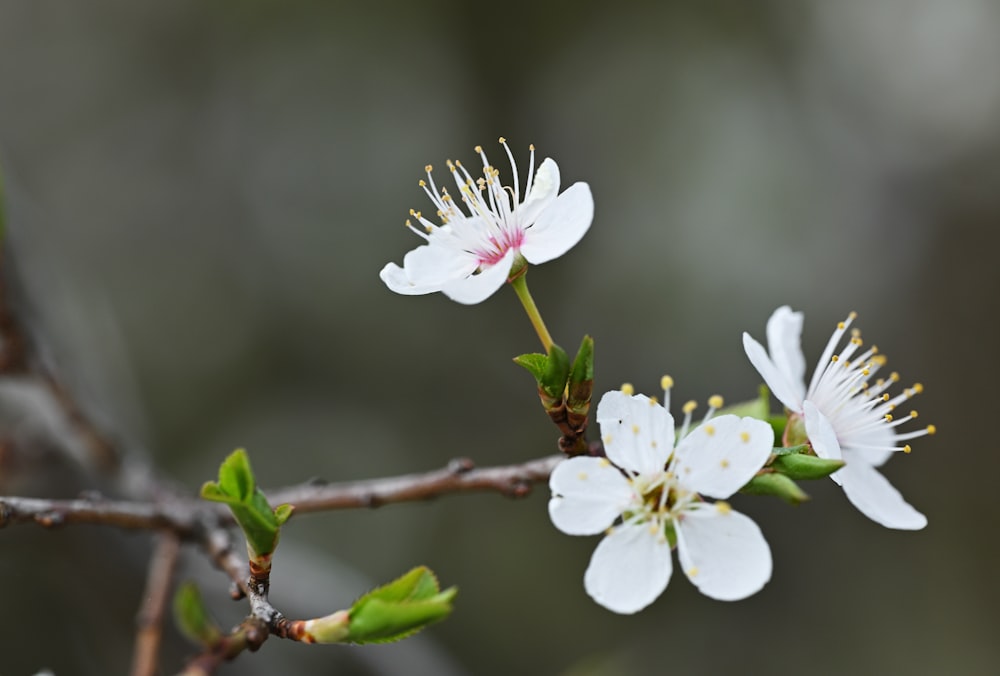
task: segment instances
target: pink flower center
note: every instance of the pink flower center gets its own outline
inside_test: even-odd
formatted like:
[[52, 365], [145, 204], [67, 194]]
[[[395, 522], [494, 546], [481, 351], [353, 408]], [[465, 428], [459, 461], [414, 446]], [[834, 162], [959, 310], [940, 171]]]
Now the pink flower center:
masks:
[[515, 228], [511, 230], [505, 230], [498, 236], [490, 236], [484, 244], [487, 244], [484, 248], [476, 252], [479, 260], [480, 267], [490, 267], [498, 263], [506, 254], [511, 249], [519, 249], [524, 240], [524, 231], [519, 228]]

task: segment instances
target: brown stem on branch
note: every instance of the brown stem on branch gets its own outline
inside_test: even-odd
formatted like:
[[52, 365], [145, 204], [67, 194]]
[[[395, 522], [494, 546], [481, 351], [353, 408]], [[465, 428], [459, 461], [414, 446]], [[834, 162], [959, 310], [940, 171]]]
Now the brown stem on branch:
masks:
[[160, 535], [155, 549], [152, 555], [142, 602], [137, 618], [137, 632], [130, 676], [156, 676], [157, 666], [164, 614], [167, 604], [175, 567], [180, 553], [180, 539], [174, 534], [169, 532]]

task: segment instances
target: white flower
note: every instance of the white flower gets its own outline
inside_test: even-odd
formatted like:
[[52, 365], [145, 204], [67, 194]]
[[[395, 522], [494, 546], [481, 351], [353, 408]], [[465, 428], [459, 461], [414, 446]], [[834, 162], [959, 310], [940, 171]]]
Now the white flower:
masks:
[[806, 434], [817, 456], [842, 460], [847, 464], [830, 477], [842, 487], [849, 500], [867, 517], [888, 528], [916, 530], [926, 526], [927, 518], [906, 502], [895, 488], [876, 470], [896, 451], [910, 452], [910, 446], [901, 442], [935, 432], [934, 426], [902, 434], [896, 431], [896, 427], [918, 416], [916, 410], [897, 418], [891, 413], [897, 405], [924, 390], [918, 383], [892, 398], [884, 391], [899, 380], [898, 374], [869, 383], [886, 360], [874, 346], [855, 356], [863, 344], [858, 329], [852, 330], [848, 343], [839, 354], [834, 354], [857, 314], [851, 313], [846, 320], [838, 324], [821, 357], [807, 389], [804, 382], [805, 362], [800, 345], [803, 315], [783, 305], [774, 312], [766, 324], [769, 353], [746, 332], [742, 335], [746, 354], [773, 393], [790, 410], [789, 431], [794, 430], [800, 419], [804, 421]]
[[400, 294], [417, 295], [440, 291], [459, 303], [474, 304], [483, 301], [503, 285], [520, 257], [532, 264], [540, 264], [561, 256], [576, 244], [588, 230], [593, 216], [593, 202], [589, 186], [578, 182], [559, 195], [560, 176], [557, 164], [547, 157], [535, 173], [533, 145], [523, 202], [520, 195], [518, 169], [504, 138], [500, 142], [508, 155], [513, 176], [513, 187], [501, 185], [498, 169], [490, 165], [481, 147], [476, 147], [483, 164], [483, 177], [475, 180], [460, 162], [446, 162], [469, 214], [463, 213], [446, 189], [437, 190], [430, 165], [426, 166], [427, 180], [419, 183], [435, 206], [441, 225], [435, 224], [416, 211], [409, 212], [426, 230], [421, 232], [409, 219], [405, 225], [427, 241], [405, 255], [402, 267], [390, 262], [380, 271], [380, 277], [390, 289]]
[[672, 572], [672, 544], [676, 544], [682, 570], [704, 595], [721, 600], [739, 600], [759, 591], [770, 578], [772, 566], [770, 550], [757, 525], [724, 502], [705, 502], [701, 496], [723, 499], [738, 491], [764, 464], [772, 450], [773, 431], [766, 422], [724, 414], [686, 434], [694, 402], [684, 407], [687, 414], [676, 449], [674, 422], [669, 410], [642, 395], [630, 396], [622, 392], [609, 392], [601, 400], [597, 412], [607, 458], [575, 457], [561, 462], [551, 474], [549, 513], [556, 527], [571, 536], [608, 532], [594, 552], [583, 579], [588, 594], [602, 606], [619, 613], [635, 613], [650, 604], [664, 591]]

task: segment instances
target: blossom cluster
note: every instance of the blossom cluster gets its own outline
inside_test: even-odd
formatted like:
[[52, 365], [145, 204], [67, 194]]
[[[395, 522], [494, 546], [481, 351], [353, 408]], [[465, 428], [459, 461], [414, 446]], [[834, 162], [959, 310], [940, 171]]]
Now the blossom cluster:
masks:
[[[823, 474], [842, 487], [848, 500], [866, 517], [888, 528], [913, 530], [925, 527], [926, 517], [909, 504], [879, 470], [895, 452], [910, 453], [909, 440], [936, 432], [933, 425], [905, 432], [899, 427], [918, 417], [916, 410], [898, 414], [897, 408], [924, 389], [919, 383], [891, 395], [899, 374], [877, 377], [887, 362], [876, 346], [865, 347], [853, 313], [836, 326], [807, 385], [805, 358], [800, 347], [804, 315], [783, 305], [773, 313], [766, 325], [767, 348], [745, 332], [742, 343], [749, 361], [786, 410], [776, 421], [721, 413], [722, 397], [712, 397], [708, 413], [696, 424], [691, 420], [695, 402], [685, 403], [682, 424], [676, 425], [669, 408], [672, 379], [663, 376], [664, 402], [626, 390], [606, 392], [595, 412], [602, 442], [597, 453], [564, 459], [551, 473], [549, 515], [556, 528], [570, 535], [605, 535], [596, 548], [584, 575], [585, 590], [598, 604], [618, 613], [634, 613], [651, 604], [665, 589], [674, 571], [672, 550], [676, 549], [682, 571], [703, 594], [718, 600], [740, 600], [757, 592], [769, 581], [772, 571], [771, 551], [758, 525], [725, 501], [762, 475], [773, 472], [777, 456], [792, 451], [830, 462]], [[508, 282], [520, 279], [528, 265], [549, 261], [571, 250], [589, 229], [595, 208], [588, 184], [576, 183], [560, 195], [560, 173], [555, 161], [546, 158], [535, 172], [533, 147], [522, 201], [518, 170], [509, 146], [499, 139], [509, 159], [514, 183], [506, 187], [480, 146], [482, 177], [475, 179], [460, 162], [446, 162], [465, 207], [461, 210], [447, 189], [436, 186], [430, 165], [420, 185], [436, 208], [438, 224], [411, 210], [422, 230], [408, 220], [405, 224], [426, 242], [405, 255], [402, 267], [389, 262], [379, 274], [390, 290], [409, 295], [439, 292], [460, 303], [479, 303]], [[524, 306], [551, 356], [552, 343], [532, 301]], [[556, 421], [563, 378], [543, 404]]]

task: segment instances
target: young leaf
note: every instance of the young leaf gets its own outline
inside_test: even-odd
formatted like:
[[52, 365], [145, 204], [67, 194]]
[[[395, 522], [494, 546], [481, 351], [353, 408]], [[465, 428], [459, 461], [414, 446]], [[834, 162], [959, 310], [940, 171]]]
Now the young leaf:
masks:
[[594, 342], [590, 336], [584, 336], [571, 368], [567, 388], [567, 407], [571, 412], [585, 416], [589, 410], [592, 395], [594, 379]]
[[182, 633], [194, 642], [207, 646], [216, 644], [221, 636], [221, 631], [211, 618], [204, 604], [198, 588], [193, 582], [185, 582], [178, 587], [173, 600], [173, 607], [175, 620]]
[[801, 480], [812, 480], [824, 478], [835, 472], [846, 464], [841, 460], [825, 459], [810, 455], [806, 455], [799, 453], [790, 453], [777, 456], [771, 466], [778, 472], [792, 479]]
[[349, 633], [345, 640], [356, 643], [385, 642], [399, 640], [448, 615], [452, 609], [451, 603], [457, 593], [457, 588], [452, 587], [441, 592], [437, 579], [428, 568], [421, 566], [414, 569], [393, 581], [369, 592], [356, 601], [349, 612]]
[[773, 472], [755, 475], [739, 492], [757, 495], [770, 495], [778, 497], [793, 505], [806, 501], [809, 497], [794, 481], [785, 475]]

